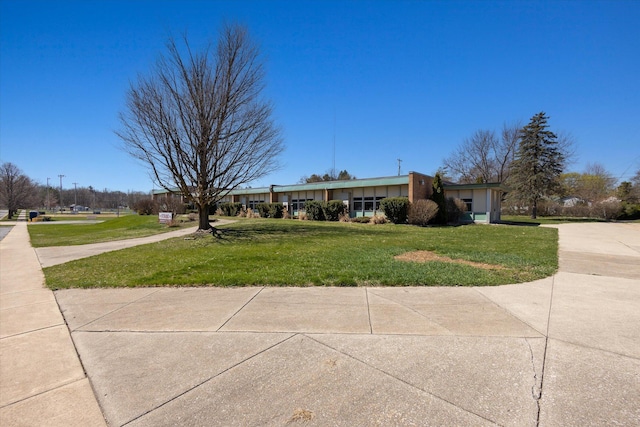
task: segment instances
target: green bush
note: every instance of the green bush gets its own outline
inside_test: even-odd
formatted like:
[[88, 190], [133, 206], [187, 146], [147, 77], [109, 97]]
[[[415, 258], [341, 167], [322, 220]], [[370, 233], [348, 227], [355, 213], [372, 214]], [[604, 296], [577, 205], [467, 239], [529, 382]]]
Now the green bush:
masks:
[[223, 216], [230, 216], [234, 217], [238, 215], [242, 210], [242, 205], [243, 204], [239, 203], [226, 202], [224, 203], [219, 204], [218, 208], [222, 211]]
[[266, 218], [282, 218], [283, 214], [283, 205], [279, 203], [261, 203], [256, 206], [256, 209], [259, 213], [261, 217]]
[[381, 200], [380, 206], [385, 215], [392, 223], [397, 224], [403, 224], [407, 222], [407, 218], [409, 209], [409, 201], [407, 197], [396, 197], [394, 198], [386, 198]]
[[622, 211], [617, 219], [631, 220], [636, 219], [640, 219], [640, 204], [629, 203], [627, 202], [622, 202]]
[[331, 200], [331, 201], [324, 203], [323, 210], [325, 219], [328, 221], [338, 221], [341, 215], [345, 213], [346, 209], [344, 203], [340, 200]]
[[413, 225], [426, 226], [429, 222], [433, 220], [438, 216], [439, 208], [437, 204], [433, 200], [421, 199], [409, 205], [408, 222]]
[[458, 223], [462, 215], [466, 210], [466, 204], [460, 198], [449, 197], [447, 200], [447, 221], [451, 223]]
[[325, 219], [324, 214], [323, 203], [319, 201], [313, 200], [306, 202], [305, 207], [306, 215], [308, 220], [321, 221]]

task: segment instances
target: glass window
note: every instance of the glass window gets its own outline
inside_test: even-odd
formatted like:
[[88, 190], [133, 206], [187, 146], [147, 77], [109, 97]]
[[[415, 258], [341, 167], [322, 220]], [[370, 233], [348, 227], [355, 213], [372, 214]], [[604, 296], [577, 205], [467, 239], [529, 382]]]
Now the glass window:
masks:
[[380, 210], [380, 201], [386, 197], [383, 196], [377, 196], [375, 202], [375, 210]]
[[466, 206], [466, 211], [469, 212], [473, 212], [472, 205], [473, 199], [468, 198], [466, 199], [462, 199]]
[[374, 209], [374, 198], [372, 197], [365, 197], [364, 206], [364, 210], [367, 211], [373, 211]]
[[353, 201], [353, 207], [354, 211], [362, 211], [363, 209], [363, 199], [361, 198], [354, 198]]

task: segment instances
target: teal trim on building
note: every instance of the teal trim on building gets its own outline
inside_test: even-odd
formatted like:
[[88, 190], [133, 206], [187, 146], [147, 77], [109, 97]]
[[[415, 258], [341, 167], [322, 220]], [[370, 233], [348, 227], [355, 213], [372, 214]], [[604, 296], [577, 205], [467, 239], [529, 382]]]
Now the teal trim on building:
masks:
[[284, 185], [273, 185], [273, 191], [277, 193], [306, 191], [329, 190], [364, 187], [388, 186], [397, 185], [406, 185], [409, 179], [409, 175], [402, 175], [400, 176], [363, 179], [336, 181], [326, 181], [302, 184]]

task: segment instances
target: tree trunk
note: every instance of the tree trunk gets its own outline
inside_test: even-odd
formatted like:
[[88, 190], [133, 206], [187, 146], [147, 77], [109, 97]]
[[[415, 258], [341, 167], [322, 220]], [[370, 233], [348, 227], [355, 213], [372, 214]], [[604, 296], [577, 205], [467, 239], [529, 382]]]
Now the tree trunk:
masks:
[[208, 230], [212, 228], [211, 224], [209, 222], [209, 206], [207, 205], [201, 206], [203, 205], [198, 205], [199, 219], [199, 227], [197, 227], [201, 230]]
[[537, 217], [537, 201], [534, 200], [533, 202], [531, 214], [531, 219], [536, 219]]

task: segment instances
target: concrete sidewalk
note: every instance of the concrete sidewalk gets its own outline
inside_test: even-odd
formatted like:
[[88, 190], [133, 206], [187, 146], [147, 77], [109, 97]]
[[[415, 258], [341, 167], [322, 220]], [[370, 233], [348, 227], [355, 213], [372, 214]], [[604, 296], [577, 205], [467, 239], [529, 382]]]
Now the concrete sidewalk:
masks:
[[79, 360], [69, 333], [52, 292], [43, 286], [44, 278], [34, 250], [30, 247], [26, 221], [16, 223], [9, 234], [0, 241], [0, 426], [96, 426], [105, 425], [105, 421], [94, 396], [88, 379]]
[[[569, 224], [560, 226], [560, 273], [533, 283], [495, 287], [459, 288], [446, 287], [394, 288], [157, 288], [73, 290], [56, 291], [56, 296], [107, 422], [113, 426], [208, 425], [279, 425], [303, 423], [310, 425], [582, 425], [638, 425], [640, 421], [640, 274], [633, 268], [640, 263], [640, 224]], [[16, 425], [22, 412], [16, 404], [2, 405], [0, 424]], [[31, 418], [31, 426], [45, 418]]]

